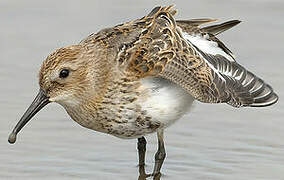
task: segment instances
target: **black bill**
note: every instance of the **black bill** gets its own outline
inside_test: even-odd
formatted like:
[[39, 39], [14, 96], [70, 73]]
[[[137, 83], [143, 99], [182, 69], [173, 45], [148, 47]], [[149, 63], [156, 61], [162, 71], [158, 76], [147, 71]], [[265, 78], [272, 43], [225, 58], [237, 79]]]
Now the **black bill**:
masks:
[[32, 103], [26, 111], [9, 136], [8, 142], [12, 144], [13, 143], [15, 143], [17, 134], [28, 122], [32, 117], [46, 105], [51, 102], [49, 100], [49, 99], [46, 95], [44, 91], [40, 89], [39, 92]]

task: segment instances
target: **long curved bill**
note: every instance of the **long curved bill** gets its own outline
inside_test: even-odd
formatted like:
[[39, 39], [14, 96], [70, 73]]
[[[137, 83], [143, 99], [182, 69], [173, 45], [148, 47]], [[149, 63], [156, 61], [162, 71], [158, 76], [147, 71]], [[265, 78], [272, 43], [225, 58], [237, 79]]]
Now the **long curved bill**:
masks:
[[13, 143], [15, 143], [17, 134], [29, 121], [32, 117], [46, 105], [51, 102], [49, 100], [49, 99], [46, 95], [44, 91], [41, 89], [40, 88], [39, 92], [32, 103], [26, 111], [11, 133], [9, 136], [8, 142], [12, 144]]

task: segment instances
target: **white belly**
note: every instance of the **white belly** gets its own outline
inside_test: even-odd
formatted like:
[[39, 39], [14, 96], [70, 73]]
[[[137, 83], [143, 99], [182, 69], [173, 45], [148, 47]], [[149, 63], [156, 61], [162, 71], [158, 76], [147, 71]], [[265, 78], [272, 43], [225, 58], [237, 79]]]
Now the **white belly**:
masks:
[[193, 97], [179, 86], [167, 80], [160, 78], [147, 78], [142, 80], [143, 87], [150, 90], [150, 95], [145, 101], [140, 104], [143, 110], [146, 110], [148, 115], [150, 115], [154, 121], [158, 121], [162, 124], [162, 128], [165, 128], [172, 124], [177, 120], [181, 118], [185, 114], [189, 111], [194, 99]]

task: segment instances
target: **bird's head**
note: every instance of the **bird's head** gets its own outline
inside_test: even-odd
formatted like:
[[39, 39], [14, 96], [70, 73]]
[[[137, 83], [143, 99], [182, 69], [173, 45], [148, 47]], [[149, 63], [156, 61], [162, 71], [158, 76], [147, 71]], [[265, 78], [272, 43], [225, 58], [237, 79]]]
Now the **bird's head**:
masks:
[[91, 81], [88, 76], [90, 68], [90, 61], [86, 58], [84, 50], [80, 45], [75, 45], [64, 48], [61, 48], [49, 55], [43, 63], [40, 69], [39, 76], [39, 82], [40, 88], [48, 98], [50, 102], [55, 102], [59, 103], [63, 105], [71, 104], [75, 104], [79, 103], [79, 100], [83, 100], [84, 94], [86, 94], [87, 89], [91, 87]]
[[94, 99], [99, 96], [102, 89], [102, 86], [108, 77], [108, 72], [106, 66], [100, 58], [101, 54], [94, 52], [94, 49], [89, 51], [84, 47], [80, 45], [74, 45], [67, 47], [58, 49], [47, 57], [40, 68], [39, 77], [39, 83], [40, 89], [38, 94], [32, 103], [13, 130], [9, 137], [9, 142], [13, 144], [16, 140], [16, 135], [24, 126], [38, 111], [51, 102], [56, 102], [64, 106], [64, 107], [77, 106], [91, 99]]

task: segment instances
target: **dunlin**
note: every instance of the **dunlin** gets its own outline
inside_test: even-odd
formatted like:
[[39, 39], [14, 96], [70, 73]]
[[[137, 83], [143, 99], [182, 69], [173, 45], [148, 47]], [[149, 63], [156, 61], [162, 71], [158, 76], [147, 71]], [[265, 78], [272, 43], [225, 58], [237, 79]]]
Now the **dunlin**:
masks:
[[30, 119], [42, 108], [50, 102], [56, 102], [63, 106], [72, 119], [84, 127], [97, 131], [113, 135], [120, 138], [138, 138], [139, 165], [144, 166], [146, 143], [145, 135], [157, 132], [158, 142], [158, 149], [155, 156], [154, 176], [158, 176], [166, 155], [163, 137], [164, 129], [182, 117], [190, 108], [194, 100], [206, 103], [225, 103], [235, 107], [262, 107], [271, 105], [277, 102], [278, 98], [271, 87], [258, 77], [237, 63], [232, 53], [216, 36], [241, 22], [234, 20], [212, 26], [200, 27], [204, 24], [214, 22], [214, 19], [175, 20], [173, 16], [178, 12], [171, 6], [165, 7], [156, 7], [145, 17], [109, 28], [104, 29], [95, 34], [90, 35], [78, 44], [58, 49], [47, 57], [40, 68], [39, 79], [40, 90], [35, 99], [20, 120], [9, 137], [9, 143], [15, 143], [17, 134]]

